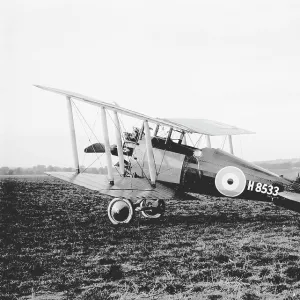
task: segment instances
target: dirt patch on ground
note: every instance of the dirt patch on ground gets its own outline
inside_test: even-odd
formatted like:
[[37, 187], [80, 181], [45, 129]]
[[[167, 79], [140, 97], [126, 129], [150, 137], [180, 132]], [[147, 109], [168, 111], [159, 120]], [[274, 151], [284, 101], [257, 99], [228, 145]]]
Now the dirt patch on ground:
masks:
[[160, 220], [149, 220], [139, 217], [129, 226], [112, 226], [108, 219], [106, 211], [110, 198], [48, 177], [34, 177], [12, 177], [0, 178], [0, 197], [1, 255], [0, 268], [1, 272], [0, 299], [32, 298], [44, 299], [218, 299], [300, 299], [300, 258], [299, 215], [267, 203], [254, 202], [242, 200], [201, 196], [194, 200], [178, 201], [170, 200], [166, 202], [167, 210], [165, 216]]

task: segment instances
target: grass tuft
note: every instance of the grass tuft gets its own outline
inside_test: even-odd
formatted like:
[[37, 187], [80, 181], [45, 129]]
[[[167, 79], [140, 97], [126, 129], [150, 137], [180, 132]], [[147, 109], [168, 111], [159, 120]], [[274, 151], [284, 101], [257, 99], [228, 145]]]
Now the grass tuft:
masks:
[[109, 267], [108, 271], [103, 274], [103, 279], [107, 280], [108, 281], [114, 281], [122, 279], [124, 276], [121, 266], [117, 264], [113, 264]]

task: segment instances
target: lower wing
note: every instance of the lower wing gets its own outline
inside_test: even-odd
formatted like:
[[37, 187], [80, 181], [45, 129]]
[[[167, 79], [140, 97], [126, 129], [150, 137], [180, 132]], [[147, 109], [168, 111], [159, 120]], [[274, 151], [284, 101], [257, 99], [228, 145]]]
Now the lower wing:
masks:
[[114, 181], [114, 185], [110, 185], [106, 175], [97, 174], [81, 173], [77, 174], [72, 172], [47, 172], [46, 174], [54, 177], [74, 184], [80, 186], [93, 190], [99, 191], [100, 193], [116, 197], [121, 197], [129, 199], [137, 199], [145, 197], [149, 199], [182, 199], [182, 194], [179, 195], [176, 190], [176, 189], [157, 182], [155, 188], [151, 187], [151, 186], [147, 179], [143, 178], [120, 177], [116, 177]]

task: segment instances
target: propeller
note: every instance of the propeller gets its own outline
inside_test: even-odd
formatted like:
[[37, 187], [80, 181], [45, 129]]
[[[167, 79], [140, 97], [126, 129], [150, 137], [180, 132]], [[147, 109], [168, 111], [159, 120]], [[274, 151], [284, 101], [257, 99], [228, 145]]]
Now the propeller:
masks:
[[[95, 143], [85, 148], [84, 151], [86, 153], [105, 153], [105, 148], [104, 144], [100, 143]], [[111, 154], [114, 155], [118, 155], [117, 149], [117, 145], [111, 145], [110, 148]]]

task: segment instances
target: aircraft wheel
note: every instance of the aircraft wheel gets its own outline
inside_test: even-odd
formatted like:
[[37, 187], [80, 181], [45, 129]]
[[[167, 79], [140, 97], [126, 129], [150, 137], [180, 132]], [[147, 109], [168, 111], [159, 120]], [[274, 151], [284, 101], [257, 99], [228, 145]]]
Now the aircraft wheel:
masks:
[[[165, 204], [164, 200], [161, 199], [157, 200], [148, 200], [145, 199], [140, 203], [140, 207], [142, 215], [147, 218], [151, 218], [154, 219], [159, 218], [164, 214], [165, 210]], [[145, 209], [146, 207], [150, 209]]]
[[108, 208], [108, 216], [110, 220], [114, 225], [123, 224], [128, 224], [133, 219], [134, 215], [134, 211], [132, 202], [130, 200], [123, 198], [115, 198], [109, 203]]

